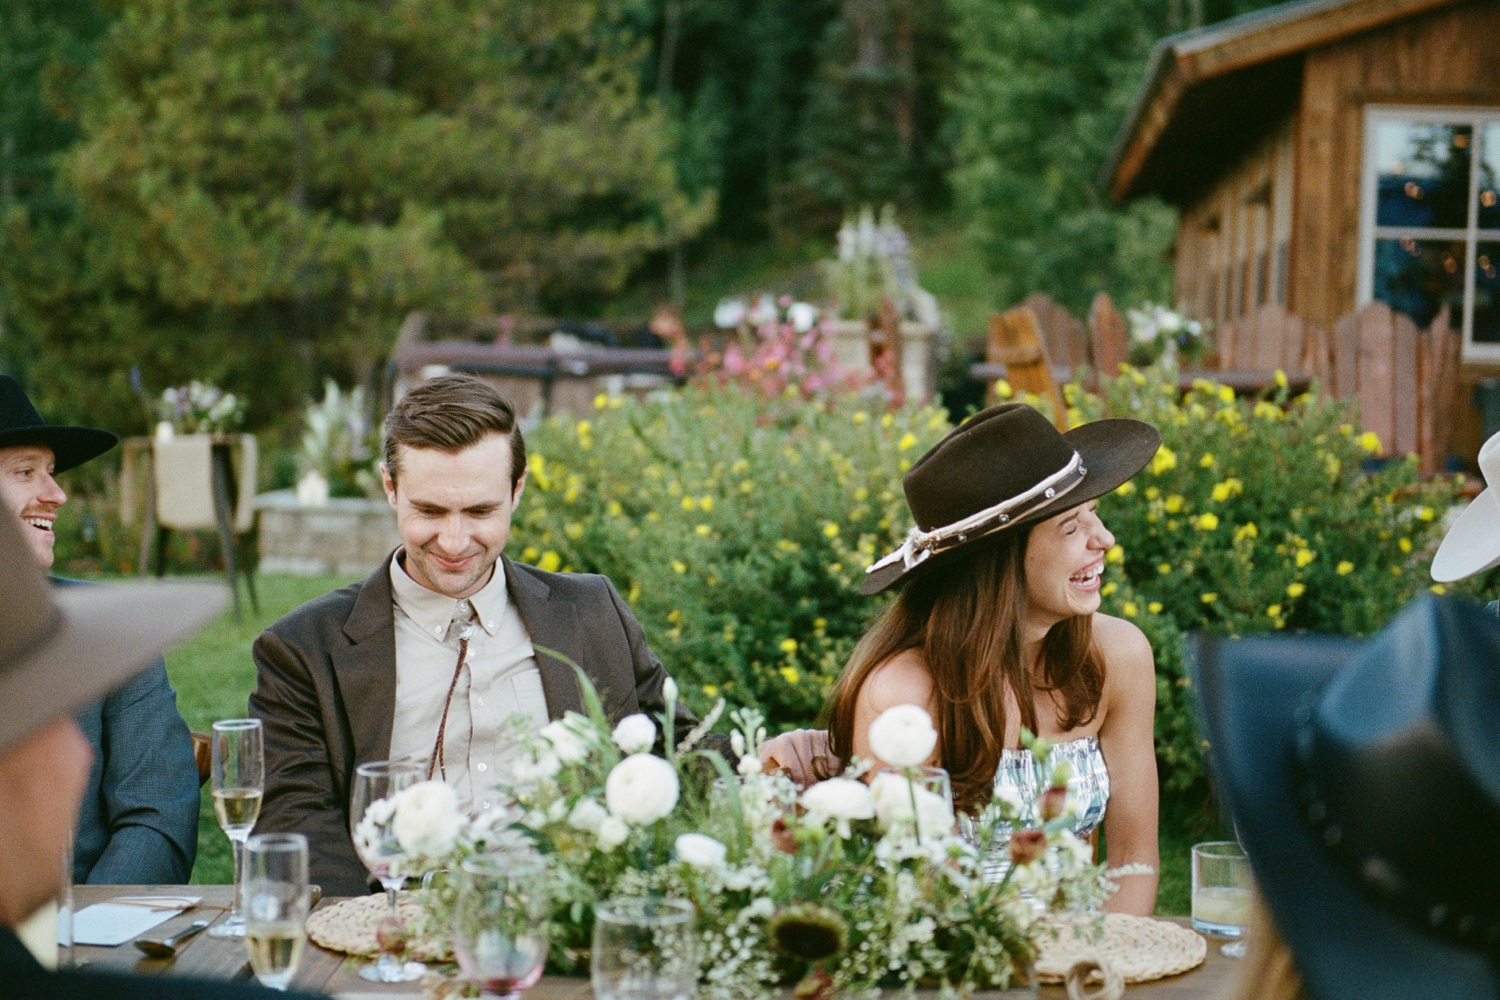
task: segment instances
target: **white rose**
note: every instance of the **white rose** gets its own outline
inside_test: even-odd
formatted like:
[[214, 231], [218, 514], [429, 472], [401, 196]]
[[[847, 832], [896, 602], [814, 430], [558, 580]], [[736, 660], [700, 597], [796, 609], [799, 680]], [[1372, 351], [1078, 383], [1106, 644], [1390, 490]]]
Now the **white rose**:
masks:
[[612, 816], [606, 816], [597, 829], [596, 833], [599, 849], [607, 853], [613, 850], [628, 839], [629, 833], [629, 827], [619, 818]]
[[675, 769], [665, 760], [647, 753], [636, 753], [627, 757], [614, 767], [606, 780], [605, 791], [606, 804], [613, 815], [632, 824], [647, 825], [665, 817], [674, 809], [679, 797], [679, 782]]
[[540, 735], [546, 739], [561, 762], [571, 764], [581, 762], [587, 758], [589, 751], [589, 745], [579, 732], [569, 724], [570, 720], [565, 718], [550, 722], [540, 730]]
[[802, 804], [809, 812], [822, 817], [847, 820], [870, 819], [876, 816], [876, 804], [870, 788], [864, 782], [847, 778], [834, 778], [814, 784], [802, 793]]
[[883, 829], [890, 830], [897, 825], [911, 824], [915, 800], [920, 835], [934, 836], [950, 832], [954, 822], [952, 809], [944, 798], [921, 787], [900, 774], [892, 772], [882, 772], [876, 776], [870, 787], [877, 817]]
[[425, 781], [402, 790], [396, 795], [392, 830], [401, 848], [410, 854], [436, 858], [446, 855], [451, 851], [463, 825], [463, 818], [459, 810], [457, 797], [451, 786], [439, 781]]
[[882, 712], [870, 726], [868, 736], [870, 747], [876, 757], [893, 767], [903, 768], [920, 766], [929, 758], [937, 744], [938, 735], [927, 712], [917, 705], [897, 705]]
[[597, 833], [603, 824], [609, 817], [608, 811], [596, 800], [592, 798], [585, 798], [579, 800], [568, 816], [569, 825], [584, 832]]
[[637, 713], [621, 719], [612, 733], [613, 740], [625, 754], [634, 754], [648, 751], [655, 742], [657, 735], [656, 725], [645, 714]]
[[727, 857], [727, 849], [725, 845], [714, 838], [698, 833], [688, 833], [678, 836], [675, 842], [675, 852], [679, 859], [697, 868], [716, 868], [722, 865]]

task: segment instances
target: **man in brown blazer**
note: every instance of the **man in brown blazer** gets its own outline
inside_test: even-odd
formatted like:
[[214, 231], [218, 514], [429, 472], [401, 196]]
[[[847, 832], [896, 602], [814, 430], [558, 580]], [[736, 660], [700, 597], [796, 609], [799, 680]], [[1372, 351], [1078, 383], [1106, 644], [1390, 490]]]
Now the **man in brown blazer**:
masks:
[[[582, 708], [579, 682], [564, 657], [584, 667], [611, 718], [663, 711], [665, 673], [642, 629], [607, 577], [547, 572], [502, 557], [513, 511], [525, 485], [525, 445], [510, 404], [482, 379], [453, 374], [430, 380], [407, 392], [387, 418], [382, 475], [396, 517], [402, 544], [369, 578], [304, 604], [268, 628], [253, 645], [258, 676], [249, 711], [265, 725], [266, 790], [257, 831], [299, 831], [310, 839], [310, 877], [333, 896], [368, 892], [368, 874], [350, 842], [348, 815], [355, 767], [360, 763], [401, 757], [424, 758], [432, 776], [450, 782], [475, 809], [490, 806], [495, 776], [514, 746], [513, 714], [524, 713], [534, 726]], [[679, 707], [682, 723], [692, 724], [691, 715]]]

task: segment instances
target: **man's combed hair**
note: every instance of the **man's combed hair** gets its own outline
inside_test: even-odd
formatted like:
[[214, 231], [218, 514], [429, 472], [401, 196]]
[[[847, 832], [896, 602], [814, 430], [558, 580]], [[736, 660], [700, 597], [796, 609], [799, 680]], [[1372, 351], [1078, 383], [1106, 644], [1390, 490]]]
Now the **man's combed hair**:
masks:
[[484, 437], [495, 433], [508, 435], [511, 446], [511, 481], [513, 490], [526, 470], [526, 453], [523, 435], [518, 426], [514, 407], [491, 383], [472, 375], [450, 374], [426, 380], [407, 392], [387, 415], [384, 424], [383, 458], [388, 467], [393, 482], [398, 479], [400, 447], [433, 449], [449, 453], [457, 453], [480, 442]]

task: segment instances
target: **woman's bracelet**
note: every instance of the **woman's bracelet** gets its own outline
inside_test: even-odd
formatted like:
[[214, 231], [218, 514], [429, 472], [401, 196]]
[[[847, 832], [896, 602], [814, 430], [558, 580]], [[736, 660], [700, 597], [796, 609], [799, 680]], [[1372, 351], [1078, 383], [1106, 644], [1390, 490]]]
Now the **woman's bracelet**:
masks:
[[1140, 863], [1124, 864], [1114, 868], [1106, 869], [1104, 874], [1106, 878], [1113, 880], [1123, 877], [1135, 876], [1154, 875], [1158, 874], [1158, 869], [1154, 866]]

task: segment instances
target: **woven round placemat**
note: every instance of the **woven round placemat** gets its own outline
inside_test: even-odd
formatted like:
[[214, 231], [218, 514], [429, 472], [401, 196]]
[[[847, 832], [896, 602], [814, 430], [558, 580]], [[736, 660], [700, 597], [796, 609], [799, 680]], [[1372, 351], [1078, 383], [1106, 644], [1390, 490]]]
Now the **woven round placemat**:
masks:
[[1205, 939], [1193, 931], [1171, 922], [1147, 917], [1108, 913], [1103, 916], [1103, 935], [1094, 941], [1092, 931], [1092, 918], [1073, 924], [1061, 923], [1056, 937], [1043, 937], [1035, 967], [1035, 977], [1042, 983], [1061, 983], [1075, 962], [1084, 958], [1103, 958], [1131, 985], [1185, 972], [1198, 966], [1206, 959], [1207, 947]]
[[[378, 952], [377, 929], [390, 916], [389, 900], [383, 895], [370, 895], [341, 900], [319, 909], [309, 916], [306, 922], [306, 929], [309, 939], [324, 949], [355, 955], [372, 955]], [[419, 937], [410, 941], [407, 958], [423, 962], [446, 961], [451, 959], [451, 950], [445, 942]], [[415, 902], [402, 900], [397, 903], [400, 918], [408, 927], [416, 925], [421, 913], [420, 907]]]

